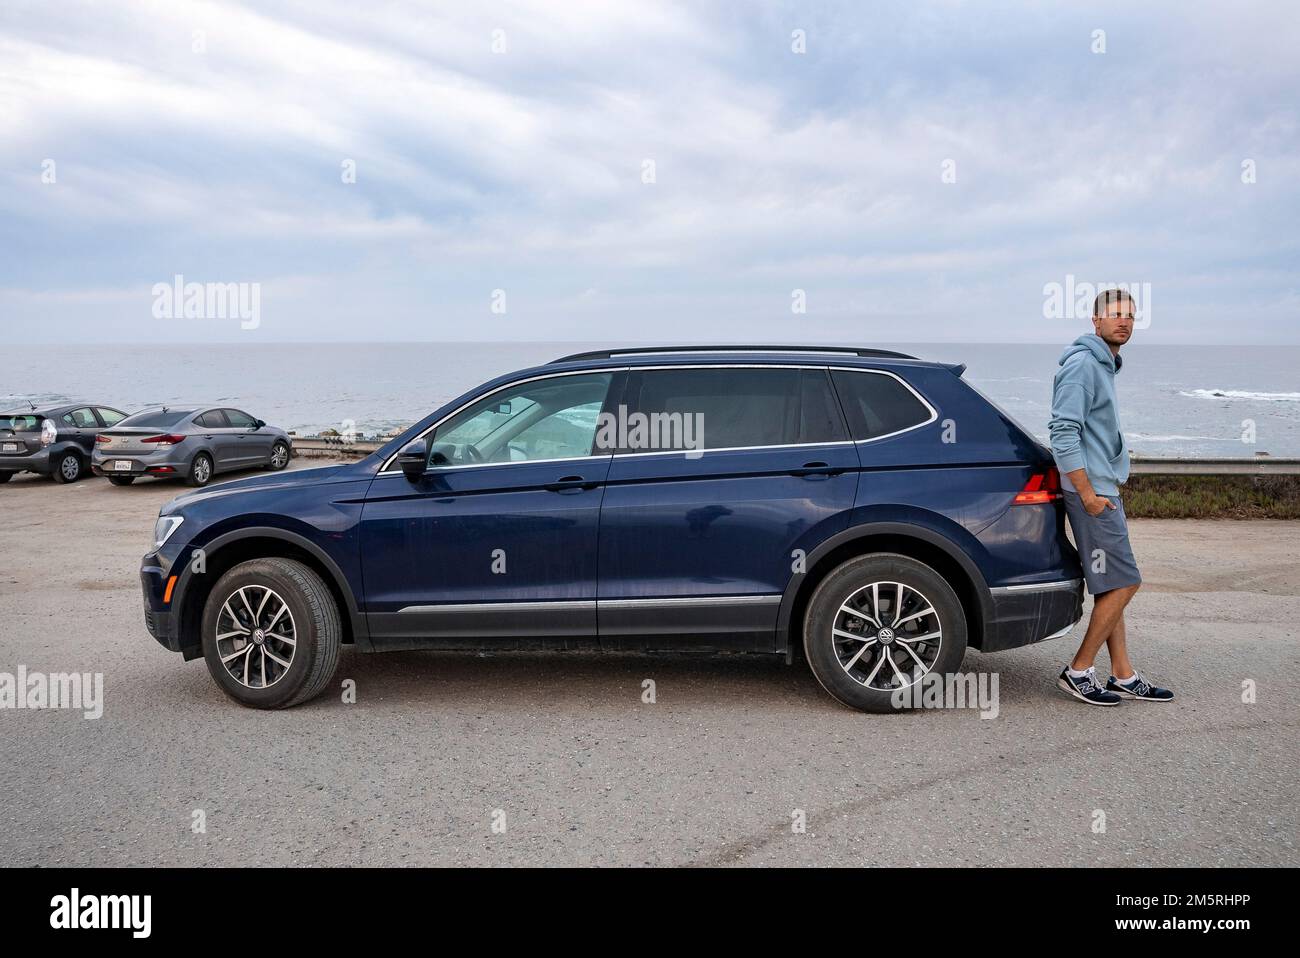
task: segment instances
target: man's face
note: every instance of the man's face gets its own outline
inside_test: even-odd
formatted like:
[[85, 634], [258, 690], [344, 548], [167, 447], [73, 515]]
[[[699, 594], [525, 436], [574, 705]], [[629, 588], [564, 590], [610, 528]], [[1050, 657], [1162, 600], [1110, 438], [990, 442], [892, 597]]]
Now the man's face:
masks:
[[1120, 300], [1108, 302], [1100, 316], [1095, 316], [1093, 321], [1096, 334], [1112, 347], [1119, 347], [1128, 342], [1132, 334], [1135, 320], [1133, 299], [1125, 298]]

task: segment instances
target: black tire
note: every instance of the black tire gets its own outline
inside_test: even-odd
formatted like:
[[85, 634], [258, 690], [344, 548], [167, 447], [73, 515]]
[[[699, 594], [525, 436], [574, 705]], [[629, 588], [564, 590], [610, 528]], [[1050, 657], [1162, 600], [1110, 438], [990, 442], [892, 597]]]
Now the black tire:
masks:
[[135, 477], [125, 476], [108, 476], [110, 483], [116, 486], [130, 486], [135, 481]]
[[64, 484], [76, 482], [84, 475], [85, 468], [80, 456], [76, 452], [68, 451], [61, 454], [54, 463], [51, 474], [55, 481]]
[[5, 471], [0, 473], [0, 484], [8, 482], [12, 477], [15, 473], [12, 471]]
[[213, 472], [213, 460], [206, 452], [200, 452], [195, 455], [192, 461], [188, 472], [185, 477], [185, 483], [192, 487], [204, 487], [210, 482]]
[[[809, 603], [804, 622], [804, 651], [814, 675], [829, 694], [848, 707], [871, 712], [904, 712], [906, 703], [895, 704], [895, 690], [904, 686], [890, 664], [892, 659], [910, 685], [926, 671], [946, 675], [959, 669], [968, 644], [965, 612], [953, 587], [930, 566], [901, 554], [879, 553], [848, 560], [830, 572], [817, 587]], [[892, 620], [879, 632], [866, 619], [847, 614], [837, 623], [842, 631], [876, 635], [869, 643], [832, 634], [843, 607], [852, 597], [855, 604], [849, 608], [873, 612], [868, 589], [874, 583], [903, 584], [903, 602], [899, 613], [897, 588], [881, 588], [874, 618], [911, 619], [894, 630]], [[941, 635], [935, 640], [902, 642], [899, 637], [931, 635], [937, 626]], [[911, 618], [928, 607], [933, 613]]]
[[[337, 668], [343, 631], [339, 610], [329, 589], [315, 571], [298, 561], [280, 558], [264, 558], [240, 563], [222, 576], [208, 597], [201, 623], [203, 653], [211, 676], [227, 695], [243, 705], [261, 709], [279, 709], [293, 707], [318, 695], [329, 683]], [[287, 667], [276, 679], [261, 673], [267, 687], [251, 687], [236, 677], [220, 659], [237, 653], [236, 639], [217, 640], [219, 623], [229, 631], [230, 618], [222, 613], [229, 600], [232, 608], [239, 611], [241, 587], [260, 609], [259, 590], [269, 589], [286, 604], [295, 641]], [[285, 652], [285, 646], [268, 639], [255, 643], [246, 640], [245, 675], [256, 686], [258, 681], [257, 669], [251, 666], [251, 656], [260, 646]], [[275, 606], [268, 600], [261, 625], [270, 620]], [[246, 606], [240, 624], [246, 627], [253, 624]]]
[[[278, 440], [273, 444], [271, 458], [265, 467], [271, 471], [280, 471], [287, 467], [289, 462], [291, 453], [288, 444]], [[277, 466], [277, 456], [281, 460]]]

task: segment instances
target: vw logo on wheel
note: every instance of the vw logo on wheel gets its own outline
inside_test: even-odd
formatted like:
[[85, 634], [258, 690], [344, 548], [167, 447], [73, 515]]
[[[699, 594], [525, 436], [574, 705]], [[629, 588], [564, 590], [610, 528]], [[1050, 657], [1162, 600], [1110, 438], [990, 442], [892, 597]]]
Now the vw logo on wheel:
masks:
[[895, 636], [894, 631], [888, 627], [884, 627], [879, 630], [877, 634], [877, 640], [883, 644], [889, 644], [894, 640]]

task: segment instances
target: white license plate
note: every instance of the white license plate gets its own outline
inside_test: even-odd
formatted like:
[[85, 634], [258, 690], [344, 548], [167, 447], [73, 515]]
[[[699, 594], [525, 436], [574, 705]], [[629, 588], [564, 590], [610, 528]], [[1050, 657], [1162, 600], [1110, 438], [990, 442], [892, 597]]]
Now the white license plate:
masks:
[[113, 467], [114, 471], [130, 471], [132, 468], [132, 462], [128, 460], [114, 460]]
[[15, 452], [19, 451], [19, 447], [17, 443], [4, 443], [2, 447], [0, 447], [0, 451], [7, 452]]

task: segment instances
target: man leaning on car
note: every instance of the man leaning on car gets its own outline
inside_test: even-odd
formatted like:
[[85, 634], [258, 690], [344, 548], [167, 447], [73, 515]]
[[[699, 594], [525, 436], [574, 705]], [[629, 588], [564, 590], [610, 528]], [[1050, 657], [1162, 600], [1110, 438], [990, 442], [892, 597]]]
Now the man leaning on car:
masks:
[[[1125, 289], [1109, 289], [1097, 294], [1093, 314], [1094, 333], [1081, 336], [1063, 352], [1054, 381], [1050, 434], [1053, 455], [1061, 477], [1067, 515], [1084, 570], [1088, 590], [1094, 597], [1094, 606], [1085, 636], [1072, 662], [1058, 675], [1057, 686], [1073, 697], [1090, 705], [1113, 706], [1125, 699], [1162, 702], [1173, 700], [1173, 692], [1149, 684], [1133, 667], [1128, 657], [1124, 611], [1140, 587], [1141, 577], [1129, 541], [1128, 526], [1118, 488], [1129, 478], [1129, 457], [1119, 418], [1115, 378], [1122, 366], [1119, 349], [1130, 340], [1134, 326], [1134, 300]], [[1094, 660], [1103, 642], [1108, 648], [1113, 673], [1103, 688], [1095, 673]]]

